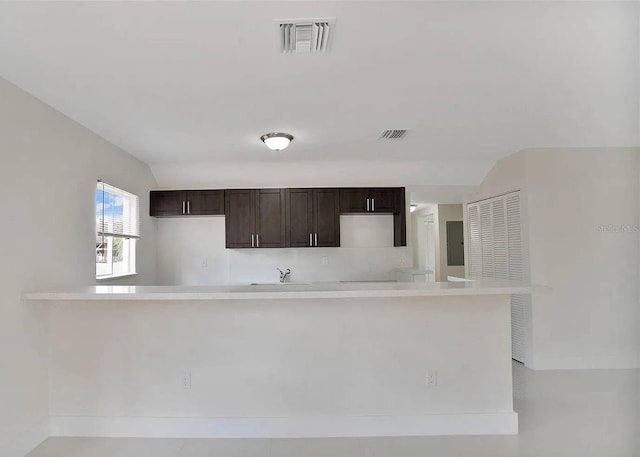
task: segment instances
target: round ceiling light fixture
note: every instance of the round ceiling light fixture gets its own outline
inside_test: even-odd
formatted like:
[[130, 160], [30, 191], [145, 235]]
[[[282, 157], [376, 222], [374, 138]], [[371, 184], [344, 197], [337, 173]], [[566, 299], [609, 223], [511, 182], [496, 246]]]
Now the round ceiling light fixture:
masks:
[[286, 148], [294, 138], [292, 135], [285, 133], [268, 133], [261, 136], [260, 138], [264, 143], [267, 147], [274, 151], [280, 151]]

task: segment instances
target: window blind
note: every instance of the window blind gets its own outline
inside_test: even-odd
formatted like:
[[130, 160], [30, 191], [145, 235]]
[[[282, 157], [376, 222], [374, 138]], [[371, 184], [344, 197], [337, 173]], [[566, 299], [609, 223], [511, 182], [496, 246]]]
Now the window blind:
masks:
[[96, 231], [98, 236], [110, 236], [124, 238], [139, 238], [140, 234], [139, 227], [139, 199], [136, 195], [132, 194], [100, 181], [97, 182], [96, 203]]

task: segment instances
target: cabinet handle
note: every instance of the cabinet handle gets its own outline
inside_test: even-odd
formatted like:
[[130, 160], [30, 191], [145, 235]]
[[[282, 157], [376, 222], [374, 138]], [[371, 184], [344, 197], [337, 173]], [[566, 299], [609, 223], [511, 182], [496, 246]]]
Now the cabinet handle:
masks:
[[313, 245], [313, 235], [311, 232], [309, 235], [309, 246], [312, 247]]
[[259, 234], [256, 234], [256, 247], [260, 247], [259, 240]]
[[366, 210], [367, 212], [370, 211], [370, 205], [368, 197], [366, 200]]
[[251, 246], [253, 249], [254, 245], [254, 234], [251, 234]]
[[187, 201], [187, 214], [190, 214], [190, 201]]
[[318, 235], [319, 234], [315, 233], [315, 245], [317, 248], [318, 244]]
[[371, 200], [372, 204], [372, 210], [370, 210], [374, 212], [375, 210], [375, 199], [372, 198]]
[[185, 206], [186, 204], [184, 200], [182, 203], [182, 214], [184, 215], [186, 213]]

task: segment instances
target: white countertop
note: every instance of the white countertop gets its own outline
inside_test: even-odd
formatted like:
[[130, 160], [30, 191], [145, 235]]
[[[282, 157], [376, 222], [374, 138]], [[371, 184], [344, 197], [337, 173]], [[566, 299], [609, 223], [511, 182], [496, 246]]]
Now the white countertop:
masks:
[[434, 273], [434, 270], [430, 269], [426, 269], [406, 268], [399, 268], [395, 270], [396, 272], [409, 274], [416, 275], [430, 274]]
[[527, 294], [546, 288], [539, 286], [532, 286], [526, 282], [485, 279], [466, 282], [402, 283], [388, 282], [354, 282], [350, 283], [326, 282], [290, 284], [286, 285], [276, 284], [207, 286], [113, 286], [101, 285], [29, 292], [23, 294], [23, 300], [51, 300], [56, 301], [79, 300], [223, 300], [329, 298], [396, 297], [495, 295]]

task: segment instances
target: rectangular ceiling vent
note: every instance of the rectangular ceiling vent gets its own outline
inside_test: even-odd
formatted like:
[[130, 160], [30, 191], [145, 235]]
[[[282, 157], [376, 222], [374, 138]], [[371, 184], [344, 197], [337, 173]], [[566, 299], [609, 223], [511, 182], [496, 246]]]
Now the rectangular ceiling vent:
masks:
[[298, 19], [296, 20], [279, 20], [275, 22], [278, 24], [278, 34], [280, 50], [283, 53], [323, 53], [327, 51], [335, 20], [333, 19]]
[[404, 129], [389, 129], [391, 130], [386, 130], [380, 135], [379, 139], [401, 139], [404, 137], [408, 130]]

